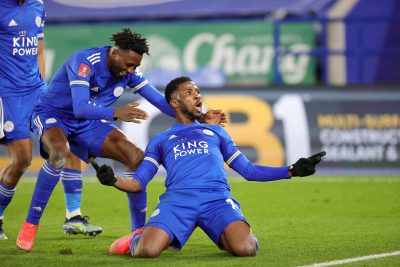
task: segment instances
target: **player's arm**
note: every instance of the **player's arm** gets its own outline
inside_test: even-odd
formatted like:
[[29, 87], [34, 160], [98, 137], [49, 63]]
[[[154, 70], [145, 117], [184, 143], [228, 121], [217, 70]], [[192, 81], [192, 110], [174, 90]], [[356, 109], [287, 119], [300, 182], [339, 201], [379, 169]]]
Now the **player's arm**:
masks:
[[94, 74], [92, 69], [92, 65], [86, 60], [87, 55], [83, 54], [77, 54], [66, 66], [72, 98], [72, 102], [74, 115], [76, 119], [89, 119], [93, 120], [97, 119], [114, 120], [115, 107], [105, 107], [97, 106], [89, 101], [90, 97], [90, 79]]
[[233, 155], [231, 157], [227, 162], [229, 166], [237, 172], [248, 181], [271, 181], [283, 179], [290, 179], [292, 175], [291, 174], [288, 166], [278, 167], [274, 167], [259, 165], [255, 164], [248, 160], [246, 156], [244, 156], [238, 149], [237, 152]]
[[84, 59], [79, 59], [86, 56], [78, 55], [67, 67], [67, 71], [71, 90], [73, 110], [75, 118], [80, 119], [101, 120], [99, 119], [112, 120], [118, 119], [129, 122], [140, 122], [139, 119], [147, 119], [148, 116], [146, 112], [136, 107], [140, 104], [134, 103], [130, 103], [122, 107], [115, 108], [113, 107], [104, 107], [96, 105], [95, 103], [90, 101], [90, 78], [94, 75], [89, 62]]
[[274, 167], [259, 165], [255, 164], [251, 162], [238, 150], [236, 155], [232, 155], [233, 159], [229, 162], [229, 166], [236, 171], [241, 175], [247, 180], [252, 181], [271, 181], [283, 179], [288, 179], [295, 176], [299, 176], [302, 177], [311, 175], [315, 173], [316, 169], [316, 165], [320, 162], [322, 157], [327, 153], [323, 151], [307, 158], [301, 158], [295, 163], [290, 166], [278, 167]]
[[100, 168], [92, 159], [91, 163], [96, 170], [96, 175], [101, 183], [109, 186], [113, 186], [122, 191], [128, 192], [137, 193], [141, 192], [141, 190], [145, 189], [147, 185], [157, 172], [159, 167], [160, 152], [159, 145], [160, 144], [158, 137], [153, 137], [150, 141], [146, 149], [145, 157], [144, 157], [143, 161], [136, 170], [133, 178], [129, 178], [115, 177], [114, 173], [111, 167], [103, 164]]
[[37, 57], [39, 69], [40, 72], [43, 80], [45, 80], [46, 76], [45, 68], [44, 49], [44, 27], [46, 18], [46, 14], [44, 8], [44, 4], [43, 6], [42, 15], [41, 17], [42, 21], [40, 26], [39, 29], [37, 37], [38, 39], [38, 50]]
[[156, 173], [158, 168], [155, 167], [155, 165], [147, 161], [143, 161], [136, 171], [134, 177], [132, 178], [115, 177], [113, 170], [110, 166], [106, 165], [99, 166], [93, 159], [91, 162], [96, 171], [96, 175], [99, 180], [101, 184], [108, 186], [113, 186], [118, 189], [125, 192], [135, 193], [139, 193], [146, 187], [148, 182], [153, 178]]
[[149, 83], [146, 83], [146, 84], [136, 91], [133, 92], [136, 92], [144, 98], [150, 103], [161, 111], [165, 114], [171, 117], [175, 118], [175, 114], [173, 109], [172, 108], [166, 100], [164, 95], [159, 92], [154, 86]]
[[44, 81], [45, 77], [45, 67], [44, 50], [44, 41], [42, 40], [38, 40], [38, 55], [37, 53], [38, 60], [38, 64], [41, 75]]
[[[134, 93], [137, 93], [147, 100], [151, 104], [156, 107], [165, 114], [175, 119], [175, 114], [172, 108], [166, 100], [164, 95], [159, 92], [156, 88], [145, 79], [139, 71], [133, 75], [132, 80], [129, 85]], [[200, 116], [202, 117], [199, 120], [200, 122], [210, 124], [223, 124], [227, 122], [226, 114], [220, 110], [210, 110]]]
[[70, 86], [71, 90], [72, 100], [74, 115], [76, 119], [83, 119], [98, 120], [102, 119], [109, 120], [114, 120], [114, 116], [115, 108], [113, 107], [105, 107], [95, 106], [93, 102], [92, 104], [89, 100], [90, 94], [89, 83], [90, 82], [78, 79], [70, 80]]
[[315, 166], [320, 162], [322, 157], [327, 153], [321, 152], [308, 158], [301, 158], [294, 164], [290, 166], [274, 167], [254, 164], [250, 161], [240, 152], [230, 136], [223, 128], [220, 128], [219, 134], [221, 143], [221, 151], [227, 164], [247, 180], [252, 181], [271, 181], [283, 179], [288, 179], [294, 176], [307, 176], [315, 173]]

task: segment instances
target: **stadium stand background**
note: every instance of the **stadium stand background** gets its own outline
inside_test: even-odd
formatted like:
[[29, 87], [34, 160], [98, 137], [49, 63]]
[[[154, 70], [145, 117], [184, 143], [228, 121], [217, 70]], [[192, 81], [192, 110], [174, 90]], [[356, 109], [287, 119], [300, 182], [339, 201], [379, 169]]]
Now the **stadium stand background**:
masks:
[[[321, 150], [328, 152], [323, 173], [357, 173], [362, 172], [386, 174], [400, 173], [400, 115], [398, 107], [400, 100], [400, 2], [393, 0], [380, 0], [378, 6], [375, 0], [288, 0], [273, 1], [253, 0], [244, 1], [234, 0], [209, 1], [206, 5], [200, 0], [103, 1], [85, 0], [45, 0], [47, 14], [46, 45], [47, 77], [48, 81], [69, 54], [75, 50], [91, 46], [108, 45], [111, 34], [123, 27], [129, 27], [149, 37], [151, 55], [144, 60], [142, 69], [146, 77], [161, 90], [168, 80], [179, 75], [189, 75], [203, 88], [206, 106], [220, 107], [229, 113], [230, 121], [227, 128], [245, 154], [252, 160], [262, 164], [275, 165], [289, 164], [299, 157]], [[147, 104], [142, 105], [153, 115], [152, 119], [140, 125], [117, 123], [143, 148], [152, 135], [170, 126], [173, 120], [161, 115]], [[35, 173], [41, 161], [35, 146], [35, 160], [29, 172]], [[117, 104], [140, 99], [126, 92]], [[0, 163], [7, 162], [4, 150]]]

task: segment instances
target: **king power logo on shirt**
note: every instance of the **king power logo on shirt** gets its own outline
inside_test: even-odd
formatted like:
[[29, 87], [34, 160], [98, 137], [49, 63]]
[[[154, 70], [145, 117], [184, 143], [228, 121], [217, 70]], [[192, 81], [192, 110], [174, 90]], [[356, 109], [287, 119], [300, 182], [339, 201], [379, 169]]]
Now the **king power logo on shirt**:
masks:
[[19, 35], [21, 36], [17, 37], [13, 37], [13, 48], [12, 53], [14, 57], [16, 55], [23, 56], [37, 55], [38, 50], [37, 45], [38, 47], [38, 41], [37, 36], [33, 36], [33, 37], [26, 36], [26, 31], [20, 31]]
[[175, 160], [179, 158], [189, 156], [187, 155], [200, 154], [209, 154], [209, 149], [208, 151], [209, 144], [205, 141], [195, 141], [191, 142], [184, 142], [180, 143], [173, 148]]

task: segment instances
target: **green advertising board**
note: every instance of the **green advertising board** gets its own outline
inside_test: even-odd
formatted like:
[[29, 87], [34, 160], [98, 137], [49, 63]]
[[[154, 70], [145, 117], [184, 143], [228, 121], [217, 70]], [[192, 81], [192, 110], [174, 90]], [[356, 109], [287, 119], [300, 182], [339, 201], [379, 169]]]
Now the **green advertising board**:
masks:
[[[271, 23], [263, 22], [213, 22], [196, 22], [198, 23], [116, 24], [103, 24], [49, 25], [46, 29], [46, 56], [49, 72], [48, 79], [52, 75], [72, 51], [94, 46], [111, 45], [110, 36], [122, 28], [127, 27], [142, 34], [148, 39], [150, 46], [150, 56], [145, 56], [141, 68], [149, 80], [156, 85], [163, 85], [171, 79], [179, 75], [189, 75], [201, 85], [217, 86], [246, 85], [267, 85], [273, 81], [274, 73], [274, 51], [273, 28]], [[316, 62], [307, 54], [286, 55], [278, 59], [283, 84], [311, 84], [315, 83]], [[315, 33], [312, 23], [282, 24], [280, 34], [281, 47], [286, 51], [299, 52], [306, 52], [314, 47]]]

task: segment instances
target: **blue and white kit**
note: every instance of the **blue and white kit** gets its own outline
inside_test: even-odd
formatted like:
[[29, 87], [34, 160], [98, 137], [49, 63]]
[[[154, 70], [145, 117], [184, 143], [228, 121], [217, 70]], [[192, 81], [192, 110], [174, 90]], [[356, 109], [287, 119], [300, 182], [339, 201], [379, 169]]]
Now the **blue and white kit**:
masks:
[[[32, 120], [33, 130], [39, 137], [48, 129], [55, 126], [62, 128], [69, 141], [72, 152], [83, 160], [88, 161], [89, 156], [101, 157], [101, 145], [111, 130], [117, 128], [110, 121], [114, 120], [115, 107], [110, 107], [123, 93], [128, 86], [134, 93], [138, 93], [155, 106], [168, 115], [173, 116], [173, 110], [166, 101], [164, 95], [151, 85], [138, 69], [133, 73], [120, 78], [114, 78], [105, 61], [110, 48], [106, 46], [86, 49], [75, 52], [67, 59], [57, 72], [46, 90], [41, 93], [37, 104], [34, 109]], [[41, 148], [42, 156], [46, 158], [46, 154]]]
[[143, 189], [157, 172], [158, 167], [162, 164], [167, 171], [165, 185], [168, 190], [160, 197], [160, 201], [148, 221], [147, 226], [153, 226], [162, 229], [169, 234], [171, 245], [180, 249], [186, 242], [191, 234], [198, 225], [216, 245], [220, 246], [218, 240], [225, 228], [231, 223], [239, 220], [246, 221], [240, 210], [240, 205], [231, 195], [226, 172], [224, 168], [224, 161], [247, 180], [254, 181], [270, 181], [288, 178], [288, 167], [270, 167], [253, 164], [242, 154], [224, 128], [218, 125], [209, 125], [196, 122], [188, 126], [180, 123], [175, 124], [172, 128], [152, 138], [147, 147], [143, 163], [139, 166], [134, 176], [140, 184]]
[[44, 38], [43, 27], [44, 29], [45, 13], [44, 6], [42, 1], [34, 0], [27, 0], [24, 4], [20, 5], [15, 1], [0, 1], [0, 96], [2, 99], [4, 118], [4, 131], [6, 138], [5, 143], [20, 139], [30, 138], [30, 120], [32, 109], [40, 90], [44, 90], [46, 85], [40, 73], [38, 65], [38, 42]]

